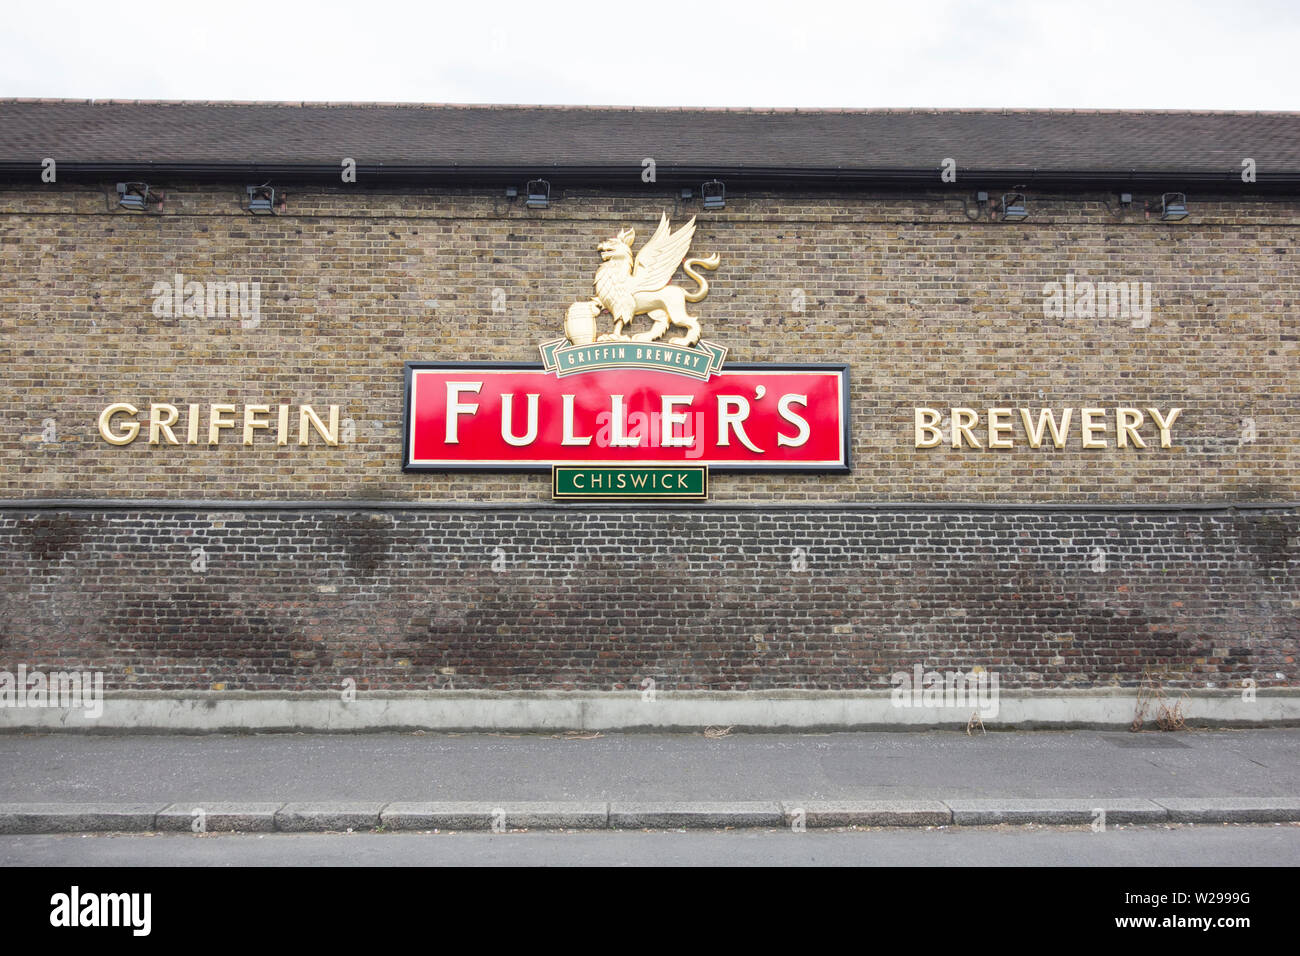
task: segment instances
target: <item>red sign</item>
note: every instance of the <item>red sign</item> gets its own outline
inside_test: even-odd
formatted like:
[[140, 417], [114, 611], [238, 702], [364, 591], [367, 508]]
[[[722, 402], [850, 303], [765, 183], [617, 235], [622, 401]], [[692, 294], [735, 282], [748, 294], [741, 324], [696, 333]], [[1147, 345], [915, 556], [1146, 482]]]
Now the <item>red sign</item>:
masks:
[[825, 472], [848, 472], [848, 369], [840, 365], [730, 365], [704, 382], [666, 371], [620, 368], [587, 372], [560, 378], [536, 365], [485, 363], [407, 364], [403, 470], [542, 470], [565, 463], [702, 464], [720, 472], [776, 469]]

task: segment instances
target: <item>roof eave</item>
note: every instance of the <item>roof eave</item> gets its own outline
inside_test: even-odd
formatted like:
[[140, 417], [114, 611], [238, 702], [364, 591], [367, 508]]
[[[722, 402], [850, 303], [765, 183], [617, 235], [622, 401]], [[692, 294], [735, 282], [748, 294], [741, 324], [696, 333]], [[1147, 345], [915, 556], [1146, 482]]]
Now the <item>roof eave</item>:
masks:
[[[656, 171], [656, 184], [690, 184], [717, 177], [730, 184], [760, 187], [924, 188], [962, 193], [978, 187], [1027, 187], [1069, 189], [1096, 189], [1108, 187], [1211, 188], [1220, 192], [1255, 191], [1287, 192], [1300, 190], [1300, 171], [1259, 173], [1256, 183], [1242, 183], [1239, 170], [1173, 169], [1072, 169], [1012, 168], [958, 169], [958, 183], [942, 183], [939, 168], [874, 168], [759, 166], [673, 166], [660, 164]], [[641, 166], [565, 166], [544, 164], [499, 166], [453, 165], [359, 165], [356, 169], [358, 185], [480, 186], [518, 184], [533, 178], [546, 178], [553, 186], [574, 187], [588, 186], [642, 188]], [[270, 181], [278, 185], [311, 184], [341, 184], [339, 165], [277, 163], [64, 161], [58, 164], [59, 182], [77, 182], [118, 180], [218, 182]], [[42, 167], [37, 161], [0, 162], [0, 182], [40, 184]]]

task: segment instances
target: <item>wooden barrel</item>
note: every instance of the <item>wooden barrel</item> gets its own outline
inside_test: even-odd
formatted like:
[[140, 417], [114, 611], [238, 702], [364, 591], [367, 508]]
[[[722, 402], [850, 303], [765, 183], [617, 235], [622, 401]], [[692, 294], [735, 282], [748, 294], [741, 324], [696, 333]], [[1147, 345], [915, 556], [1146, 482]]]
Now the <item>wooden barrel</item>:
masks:
[[595, 341], [597, 333], [596, 317], [601, 310], [594, 302], [586, 301], [573, 303], [569, 309], [565, 324], [565, 334], [570, 343], [576, 346], [589, 345]]

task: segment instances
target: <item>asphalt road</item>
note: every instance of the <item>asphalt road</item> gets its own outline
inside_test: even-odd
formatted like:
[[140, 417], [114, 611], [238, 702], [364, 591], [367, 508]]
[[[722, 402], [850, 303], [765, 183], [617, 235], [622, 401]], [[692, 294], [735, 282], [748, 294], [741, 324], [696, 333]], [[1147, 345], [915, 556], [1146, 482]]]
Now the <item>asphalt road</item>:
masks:
[[1023, 827], [791, 831], [786, 830], [537, 832], [495, 834], [490, 832], [357, 834], [25, 836], [0, 837], [0, 866], [299, 866], [496, 866], [819, 865], [940, 867], [961, 866], [1134, 866], [1138, 867], [1295, 866], [1300, 859], [1300, 824], [1114, 827], [1097, 834], [1087, 828]]
[[1136, 734], [1094, 731], [995, 733], [973, 736], [955, 732], [732, 735], [712, 740], [700, 735], [608, 735], [585, 740], [543, 736], [396, 734], [196, 736], [0, 735], [0, 802], [426, 801], [435, 800], [513, 801], [656, 800], [687, 801], [1022, 797], [1031, 798], [1276, 796], [1300, 794], [1300, 728]]

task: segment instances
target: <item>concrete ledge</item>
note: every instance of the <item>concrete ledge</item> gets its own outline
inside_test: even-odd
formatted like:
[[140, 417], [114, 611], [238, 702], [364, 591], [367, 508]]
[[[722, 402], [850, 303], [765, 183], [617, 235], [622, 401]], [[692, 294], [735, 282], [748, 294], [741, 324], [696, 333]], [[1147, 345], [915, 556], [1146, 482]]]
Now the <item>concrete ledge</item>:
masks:
[[[272, 832], [276, 830], [275, 813], [285, 805], [278, 803], [213, 803], [196, 802], [171, 804], [158, 813], [155, 822], [155, 829], [162, 832]], [[199, 818], [196, 810], [202, 810], [202, 828], [196, 831], [195, 823]]]
[[[491, 806], [484, 802], [222, 803], [205, 804], [205, 832], [298, 832], [393, 830], [489, 830], [503, 813], [506, 829], [643, 829], [789, 827], [796, 823], [796, 814], [802, 811], [806, 827], [876, 826], [880, 827], [971, 826], [1004, 824], [1083, 825], [1094, 823], [1096, 807], [1106, 810], [1106, 824], [1193, 823], [1300, 823], [1300, 797], [1255, 798], [1229, 797], [1223, 798], [1025, 799], [1003, 798], [895, 801], [673, 802], [522, 802]], [[72, 804], [0, 803], [0, 835], [94, 832], [192, 832], [194, 804]]]
[[565, 803], [519, 802], [494, 805], [482, 802], [426, 802], [422, 803], [391, 803], [380, 814], [380, 825], [392, 830], [489, 830], [496, 825], [505, 829], [604, 829], [608, 824], [608, 803]]
[[[0, 732], [165, 733], [425, 731], [440, 732], [550, 732], [568, 730], [636, 732], [697, 732], [709, 726], [729, 726], [746, 732], [965, 729], [973, 707], [897, 707], [889, 690], [842, 691], [684, 692], [661, 691], [650, 701], [638, 691], [500, 691], [360, 692], [355, 700], [345, 702], [337, 692], [319, 691], [289, 693], [236, 691], [170, 692], [129, 691], [106, 694], [101, 717], [91, 719], [82, 708], [0, 707]], [[1079, 728], [1128, 730], [1136, 710], [1136, 687], [1081, 690], [1002, 690], [993, 713], [982, 714], [985, 729]], [[1178, 691], [1189, 727], [1300, 726], [1300, 688], [1262, 688], [1251, 701], [1232, 689]]]
[[610, 803], [608, 826], [612, 829], [640, 828], [671, 829], [694, 827], [714, 828], [741, 827], [780, 827], [783, 823], [781, 805], [775, 802], [719, 802], [715, 803]]
[[1166, 809], [1172, 822], [1203, 823], [1259, 823], [1290, 822], [1300, 820], [1300, 798], [1256, 798], [1226, 797], [1222, 798], [1159, 798], [1155, 802]]
[[0, 804], [0, 834], [72, 833], [77, 832], [145, 832], [154, 830], [156, 816], [167, 805], [159, 804], [120, 804], [88, 803], [84, 804]]
[[808, 827], [881, 826], [893, 827], [947, 825], [952, 823], [952, 812], [946, 804], [937, 800], [918, 800], [914, 801], [824, 801], [782, 802], [783, 824], [791, 827], [802, 818], [802, 824]]
[[999, 798], [995, 799], [956, 799], [944, 801], [951, 810], [954, 825], [1031, 824], [1090, 824], [1099, 818], [1095, 810], [1104, 809], [1106, 824], [1165, 822], [1169, 818], [1165, 808], [1145, 799], [1014, 799]]
[[386, 807], [384, 802], [326, 803], [309, 802], [286, 804], [274, 813], [275, 829], [287, 832], [309, 832], [351, 830], [367, 830], [379, 827], [381, 811]]

